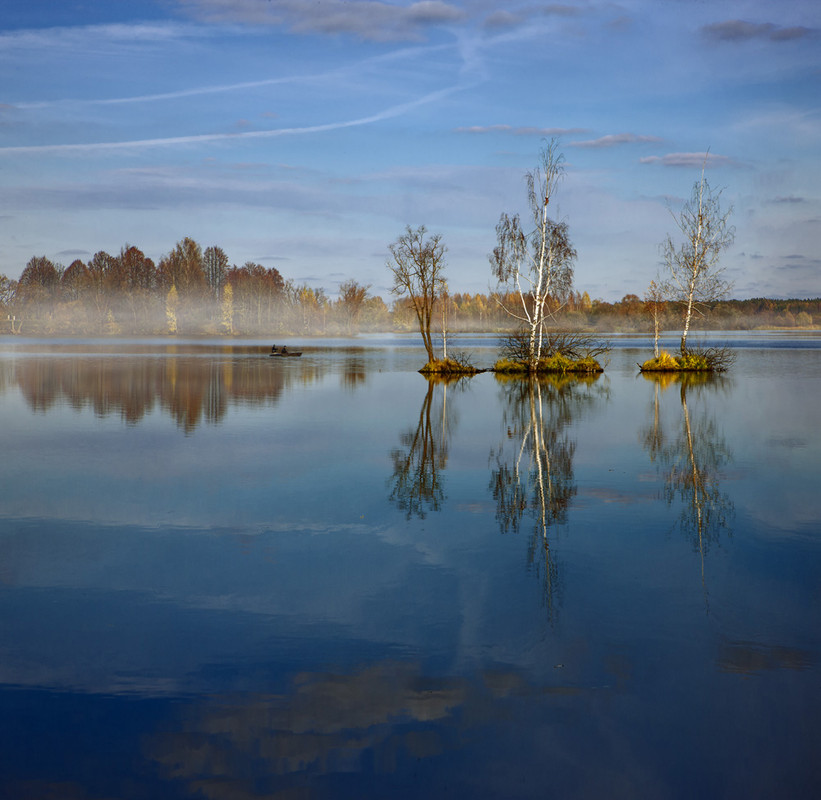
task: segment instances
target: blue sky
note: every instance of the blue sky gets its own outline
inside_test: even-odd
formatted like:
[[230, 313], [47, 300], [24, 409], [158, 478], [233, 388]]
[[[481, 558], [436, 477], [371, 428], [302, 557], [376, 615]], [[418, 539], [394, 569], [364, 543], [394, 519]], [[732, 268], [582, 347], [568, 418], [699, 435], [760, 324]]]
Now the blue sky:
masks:
[[709, 148], [707, 178], [734, 210], [736, 242], [723, 261], [737, 297], [821, 297], [821, 4], [814, 0], [635, 0], [549, 3], [488, 0], [128, 0], [5, 0], [0, 18], [0, 272], [16, 279], [33, 254], [65, 264], [133, 243], [157, 261], [185, 236], [224, 248], [232, 264], [251, 260], [334, 295], [340, 282], [352, 277], [388, 299], [387, 246], [409, 225], [423, 225], [445, 237], [451, 291], [486, 292], [492, 286], [488, 261], [500, 212], [525, 212], [525, 172], [534, 167], [544, 138], [559, 137], [568, 168], [553, 210], [567, 222], [578, 253], [575, 288], [607, 301], [643, 292], [660, 267], [659, 244], [675, 228], [671, 214], [689, 194]]

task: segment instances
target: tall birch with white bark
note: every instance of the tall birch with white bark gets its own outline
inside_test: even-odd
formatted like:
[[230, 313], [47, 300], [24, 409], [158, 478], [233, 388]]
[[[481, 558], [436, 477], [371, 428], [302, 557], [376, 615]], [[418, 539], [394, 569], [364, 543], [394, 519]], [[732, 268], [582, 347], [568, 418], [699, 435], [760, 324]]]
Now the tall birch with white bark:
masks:
[[548, 207], [565, 172], [563, 154], [559, 152], [557, 140], [553, 139], [541, 148], [538, 167], [526, 174], [529, 204], [533, 225], [532, 229], [526, 231], [518, 214], [511, 216], [503, 212], [496, 227], [497, 246], [489, 257], [493, 273], [499, 282], [502, 298], [511, 294], [517, 299], [514, 304], [502, 302], [504, 310], [521, 323], [528, 336], [528, 367], [535, 369], [541, 357], [544, 333], [550, 313], [549, 301], [561, 304], [572, 289], [573, 269], [576, 253], [569, 239], [567, 223], [548, 217]]
[[713, 191], [706, 180], [703, 166], [701, 179], [694, 184], [691, 197], [684, 205], [678, 216], [674, 218], [682, 239], [678, 245], [669, 234], [661, 247], [664, 262], [669, 274], [664, 284], [664, 294], [671, 300], [680, 303], [683, 309], [683, 327], [680, 345], [682, 354], [687, 352], [687, 338], [694, 314], [702, 315], [707, 305], [725, 297], [733, 285], [724, 279], [724, 268], [720, 266], [720, 255], [734, 242], [735, 230], [729, 223], [732, 207], [722, 212], [720, 201], [722, 190]]

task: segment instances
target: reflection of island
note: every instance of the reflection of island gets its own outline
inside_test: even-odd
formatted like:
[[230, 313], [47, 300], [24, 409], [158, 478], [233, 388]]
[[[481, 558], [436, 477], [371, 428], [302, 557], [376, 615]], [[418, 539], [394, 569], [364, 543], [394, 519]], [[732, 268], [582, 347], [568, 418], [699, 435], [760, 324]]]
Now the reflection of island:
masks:
[[[654, 382], [653, 421], [648, 427], [643, 438], [652, 460], [659, 459], [662, 466], [665, 497], [671, 507], [678, 499], [681, 509], [680, 526], [700, 555], [703, 580], [704, 576], [704, 558], [711, 544], [718, 541], [720, 532], [726, 525], [733, 508], [732, 503], [720, 486], [721, 470], [732, 458], [728, 445], [718, 429], [714, 419], [705, 413], [695, 414], [688, 402], [688, 391], [693, 396], [703, 392], [720, 390], [725, 384], [725, 378], [715, 375], [678, 375], [674, 377], [643, 374], [645, 378]], [[674, 438], [669, 438], [663, 428], [660, 412], [660, 394], [673, 383], [678, 383], [681, 408], [681, 425]]]
[[497, 508], [497, 519], [502, 532], [519, 532], [525, 513], [531, 518], [532, 524], [529, 546], [529, 561], [542, 573], [547, 604], [552, 612], [557, 586], [557, 566], [550, 549], [550, 532], [552, 527], [565, 523], [571, 499], [576, 493], [573, 470], [575, 441], [570, 438], [567, 430], [574, 417], [583, 408], [602, 395], [597, 375], [588, 377], [549, 376], [535, 379], [501, 379], [506, 405], [504, 420], [508, 441], [491, 453], [492, 468], [490, 485]]
[[223, 419], [230, 404], [246, 404], [259, 405], [276, 401], [288, 383], [315, 379], [316, 367], [280, 370], [267, 359], [229, 347], [206, 352], [201, 350], [170, 347], [159, 353], [95, 353], [88, 355], [69, 353], [55, 357], [39, 356], [19, 360], [14, 369], [14, 379], [32, 410], [44, 413], [58, 404], [67, 404], [76, 409], [89, 408], [98, 416], [117, 414], [127, 423], [136, 424], [157, 407], [166, 412], [188, 433], [204, 422], [215, 424]]
[[[448, 418], [447, 393], [449, 384], [460, 383], [436, 377], [427, 377], [427, 390], [420, 410], [417, 425], [401, 436], [401, 447], [394, 449], [391, 454], [393, 465], [390, 500], [410, 518], [414, 516], [424, 518], [428, 510], [438, 511], [444, 499], [443, 473], [447, 463], [450, 429], [453, 423]], [[440, 399], [434, 404], [435, 395]]]

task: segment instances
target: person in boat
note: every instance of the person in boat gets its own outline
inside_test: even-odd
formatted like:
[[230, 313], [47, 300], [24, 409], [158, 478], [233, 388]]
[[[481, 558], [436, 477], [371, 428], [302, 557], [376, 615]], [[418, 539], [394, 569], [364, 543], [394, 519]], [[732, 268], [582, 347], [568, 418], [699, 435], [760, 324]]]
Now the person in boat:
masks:
[[283, 346], [280, 351], [283, 355], [287, 354], [287, 347], [285, 346]]
[[275, 344], [272, 347], [271, 352], [272, 354], [276, 354], [278, 352], [277, 347]]

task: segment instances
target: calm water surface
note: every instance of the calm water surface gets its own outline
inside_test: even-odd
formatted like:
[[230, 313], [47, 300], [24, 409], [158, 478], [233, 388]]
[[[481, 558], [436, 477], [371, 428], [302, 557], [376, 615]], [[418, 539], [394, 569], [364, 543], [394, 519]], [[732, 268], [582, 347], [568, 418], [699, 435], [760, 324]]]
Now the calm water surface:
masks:
[[[425, 356], [414, 338], [392, 337], [292, 343], [305, 349], [302, 359], [268, 359], [269, 342], [0, 340], [0, 798], [121, 798], [606, 797], [610, 798], [819, 797], [821, 788], [821, 335], [747, 334], [729, 337], [738, 361], [725, 377], [701, 382], [637, 376], [636, 363], [649, 355], [646, 339], [616, 336], [606, 373], [597, 379], [507, 383], [488, 373], [455, 384], [430, 383], [416, 372]], [[496, 358], [493, 339], [465, 338], [454, 344], [485, 366]]]

